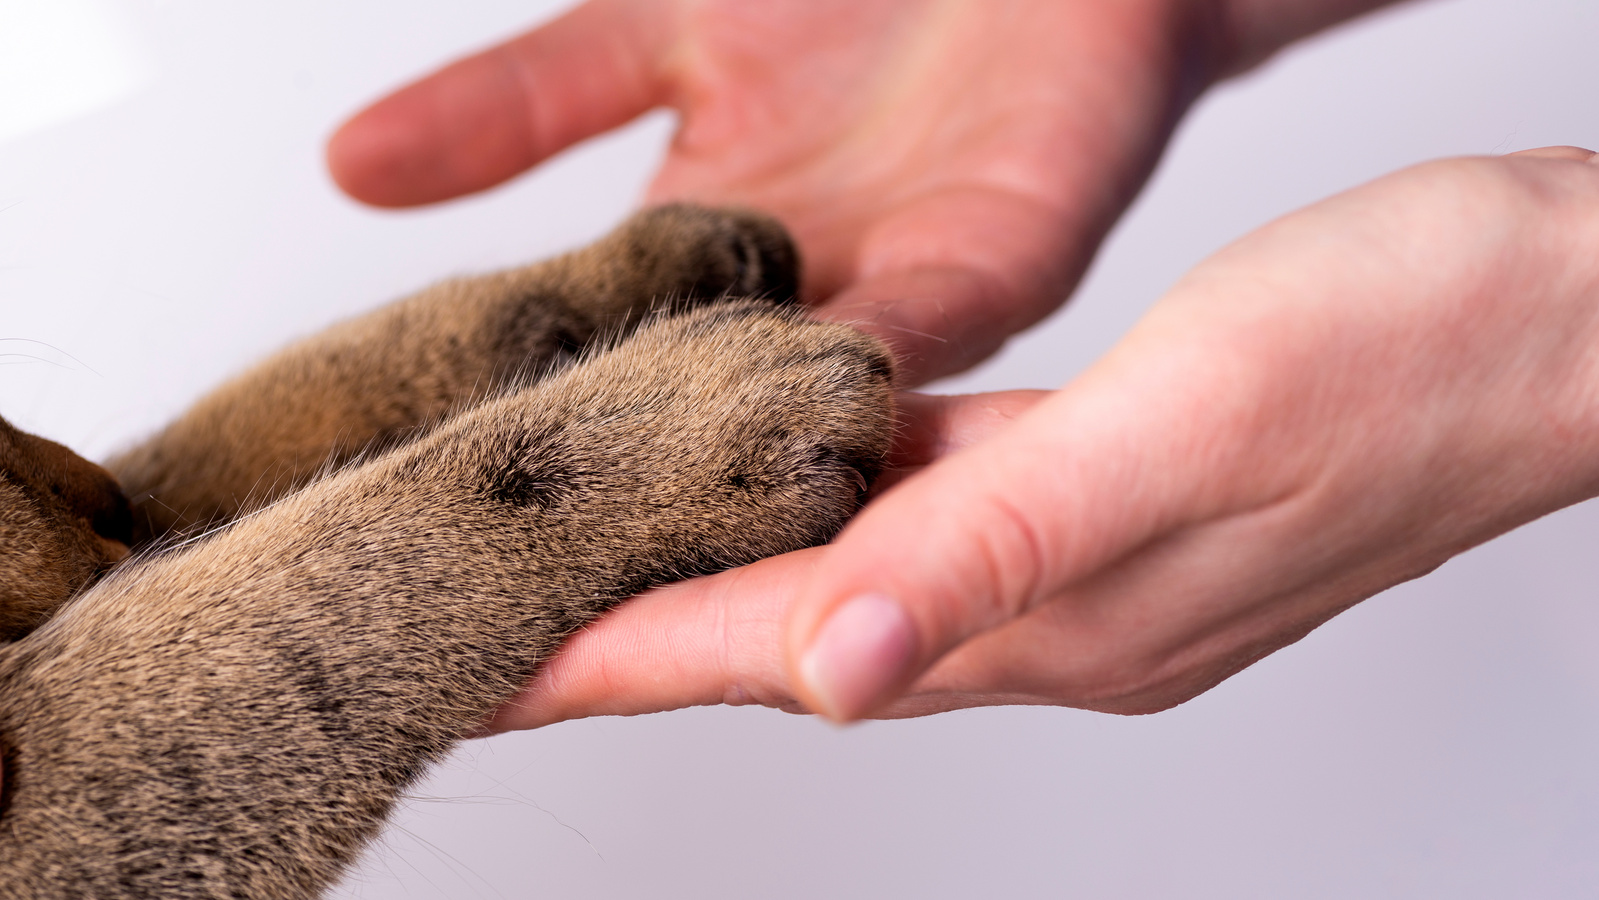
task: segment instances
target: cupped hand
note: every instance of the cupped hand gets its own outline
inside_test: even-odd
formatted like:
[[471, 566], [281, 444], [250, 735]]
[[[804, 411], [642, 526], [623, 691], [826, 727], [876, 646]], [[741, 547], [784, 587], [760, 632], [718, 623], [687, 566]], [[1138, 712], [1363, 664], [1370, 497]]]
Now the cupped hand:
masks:
[[377, 205], [404, 206], [453, 197], [500, 183], [577, 141], [617, 126], [655, 106], [675, 107], [682, 121], [648, 199], [747, 205], [775, 214], [793, 230], [806, 259], [806, 291], [820, 315], [871, 330], [894, 346], [907, 386], [965, 368], [1062, 303], [1105, 233], [1146, 178], [1181, 111], [1218, 70], [1216, 4], [1166, 0], [1018, 0], [1004, 4], [849, 0], [591, 0], [568, 14], [510, 42], [451, 65], [362, 111], [329, 142], [329, 166], [339, 185], [356, 197]]
[[1104, 359], [1060, 391], [953, 398], [909, 397], [905, 410], [904, 477], [871, 503], [831, 545], [646, 593], [574, 638], [533, 685], [490, 724], [493, 729], [527, 727], [584, 715], [638, 713], [706, 703], [755, 703], [821, 712], [836, 719], [912, 715], [996, 703], [1057, 704], [1132, 714], [1163, 709], [1195, 696], [1347, 608], [1520, 524], [1599, 493], [1599, 167], [1591, 152], [1559, 147], [1500, 159], [1459, 159], [1415, 167], [1291, 215], [1243, 239], [1195, 269]]

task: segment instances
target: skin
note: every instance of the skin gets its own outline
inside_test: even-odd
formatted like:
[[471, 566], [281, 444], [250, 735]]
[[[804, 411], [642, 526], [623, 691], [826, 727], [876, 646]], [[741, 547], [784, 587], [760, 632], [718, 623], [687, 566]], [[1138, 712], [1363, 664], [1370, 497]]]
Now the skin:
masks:
[[[1257, 232], [1195, 269], [1103, 362], [1062, 390], [906, 401], [899, 480], [829, 545], [647, 594], [575, 639], [538, 682], [491, 721], [492, 730], [709, 703], [760, 703], [848, 720], [1002, 703], [1062, 704], [1131, 714], [1164, 709], [1194, 696], [1358, 602], [1525, 521], [1597, 493], [1588, 347], [1594, 292], [1595, 169], [1588, 152], [1563, 147], [1510, 159], [1446, 161], [1408, 171], [1307, 209]], [[384, 205], [417, 204], [491, 186], [574, 141], [662, 103], [679, 109], [683, 124], [649, 196], [730, 199], [772, 210], [792, 226], [811, 267], [815, 312], [885, 336], [903, 362], [904, 386], [965, 367], [1059, 304], [1154, 163], [1173, 125], [1203, 88], [1310, 32], [1381, 4], [1370, 2], [1074, 3], [838, 5], [596, 2], [529, 34], [438, 72], [360, 113], [335, 135], [328, 152], [333, 174], [353, 196]]]
[[857, 325], [892, 344], [906, 386], [969, 367], [1060, 305], [1083, 272], [1099, 242], [1148, 176], [1177, 120], [1204, 87], [1291, 39], [1380, 4], [1374, 0], [1262, 1], [1232, 5], [1191, 0], [1012, 0], [1002, 4], [915, 0], [869, 3], [805, 0], [753, 4], [734, 0], [594, 0], [536, 30], [452, 65], [375, 103], [342, 127], [328, 145], [329, 170], [347, 193], [376, 206], [406, 206], [446, 199], [497, 185], [578, 141], [617, 126], [658, 105], [679, 111], [681, 126], [646, 198], [754, 207], [778, 216], [795, 236], [806, 260], [807, 297], [821, 317]]
[[[913, 424], [901, 463], [920, 468], [873, 502], [831, 545], [647, 594], [581, 636], [495, 724], [510, 729], [600, 713], [625, 714], [692, 704], [740, 702], [825, 710], [841, 718], [918, 715], [970, 706], [1015, 703], [1066, 705], [1122, 713], [1151, 713], [1189, 699], [1356, 603], [1531, 519], [1599, 494], [1599, 375], [1590, 349], [1599, 337], [1599, 164], [1588, 150], [1555, 147], [1498, 159], [1454, 159], [1410, 169], [1293, 214], [1243, 239], [1196, 268], [1099, 364], [1060, 391], [916, 399], [904, 413]], [[886, 595], [904, 614], [906, 628], [875, 645], [857, 638], [835, 662], [860, 680], [819, 698], [797, 674], [829, 616], [852, 597]]]

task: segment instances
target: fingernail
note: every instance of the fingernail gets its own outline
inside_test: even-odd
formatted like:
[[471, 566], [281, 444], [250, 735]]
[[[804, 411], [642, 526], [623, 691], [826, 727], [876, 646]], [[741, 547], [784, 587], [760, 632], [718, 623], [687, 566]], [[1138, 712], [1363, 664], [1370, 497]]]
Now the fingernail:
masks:
[[817, 711], [836, 720], [849, 720], [869, 711], [910, 665], [914, 653], [915, 635], [911, 621], [901, 606], [885, 595], [875, 593], [858, 596], [844, 603], [825, 621], [801, 659], [799, 675], [820, 707]]

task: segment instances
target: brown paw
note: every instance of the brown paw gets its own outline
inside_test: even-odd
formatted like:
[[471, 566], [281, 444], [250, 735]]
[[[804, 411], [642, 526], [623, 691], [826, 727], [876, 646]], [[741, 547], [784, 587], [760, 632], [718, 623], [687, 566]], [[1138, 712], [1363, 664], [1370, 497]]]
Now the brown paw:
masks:
[[641, 211], [624, 228], [637, 253], [661, 253], [678, 257], [693, 283], [681, 292], [685, 298], [714, 299], [726, 297], [753, 297], [785, 304], [798, 300], [800, 261], [797, 249], [781, 224], [769, 216], [751, 210], [700, 207], [688, 204], [669, 204]]
[[669, 580], [735, 566], [828, 540], [857, 508], [890, 447], [892, 420], [892, 363], [882, 344], [850, 328], [808, 321], [795, 311], [742, 300], [652, 320], [619, 345], [513, 399], [518, 407], [511, 453], [488, 451], [473, 454], [489, 461], [479, 495], [520, 506], [526, 523], [586, 587], [618, 598]]
[[48, 618], [58, 606], [92, 580], [99, 573], [127, 556], [132, 537], [132, 519], [127, 501], [112, 475], [57, 443], [24, 433], [0, 419], [0, 550], [0, 642], [16, 640]]
[[586, 312], [595, 322], [613, 330], [652, 310], [676, 309], [731, 297], [755, 297], [779, 303], [793, 303], [798, 297], [800, 264], [797, 250], [779, 222], [749, 210], [712, 209], [685, 204], [669, 204], [640, 211], [598, 243], [563, 260], [564, 295], [573, 308]]

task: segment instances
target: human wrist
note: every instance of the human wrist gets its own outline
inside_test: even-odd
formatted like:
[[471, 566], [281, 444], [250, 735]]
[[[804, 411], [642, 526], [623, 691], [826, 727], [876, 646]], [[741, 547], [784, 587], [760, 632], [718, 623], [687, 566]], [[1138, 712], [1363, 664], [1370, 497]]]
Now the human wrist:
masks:
[[1145, 50], [1154, 51], [1153, 65], [1170, 79], [1172, 108], [1177, 116], [1212, 85], [1252, 68], [1295, 41], [1342, 22], [1393, 3], [1398, 0], [1130, 0], [1125, 4], [1100, 6], [1101, 12], [1118, 17], [1143, 37]]
[[1392, 3], [1397, 0], [1193, 0], [1188, 5], [1208, 8], [1208, 28], [1210, 39], [1214, 41], [1209, 57], [1215, 64], [1213, 71], [1217, 80], [1246, 71], [1264, 61], [1288, 44], [1327, 28]]

